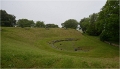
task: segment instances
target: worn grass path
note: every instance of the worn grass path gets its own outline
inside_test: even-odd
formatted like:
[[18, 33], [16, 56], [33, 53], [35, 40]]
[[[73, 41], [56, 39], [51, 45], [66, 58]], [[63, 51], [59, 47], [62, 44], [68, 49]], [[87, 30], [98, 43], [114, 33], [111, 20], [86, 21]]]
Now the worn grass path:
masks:
[[[100, 41], [98, 37], [83, 35], [79, 32], [73, 29], [64, 30], [64, 29], [57, 28], [53, 28], [49, 30], [47, 30], [43, 28], [12, 28], [2, 27], [1, 34], [1, 67], [4, 68], [118, 68], [119, 66], [119, 48], [117, 47], [112, 46]], [[66, 50], [59, 50], [50, 46], [49, 42], [54, 40], [63, 39], [65, 38], [76, 38], [80, 39], [80, 40], [76, 42], [61, 42], [61, 44], [63, 44], [62, 48]], [[74, 45], [79, 46], [83, 48], [90, 48], [91, 50], [87, 52], [77, 51], [77, 52], [72, 50], [72, 44], [74, 43]], [[60, 43], [57, 43], [54, 45], [59, 46]]]

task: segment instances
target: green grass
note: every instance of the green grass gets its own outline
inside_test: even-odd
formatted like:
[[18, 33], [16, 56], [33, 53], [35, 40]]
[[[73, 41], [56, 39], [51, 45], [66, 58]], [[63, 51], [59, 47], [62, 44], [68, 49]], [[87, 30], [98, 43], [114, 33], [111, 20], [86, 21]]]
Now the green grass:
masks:
[[[119, 48], [117, 47], [115, 47], [100, 41], [98, 37], [83, 35], [79, 32], [73, 29], [68, 29], [68, 30], [57, 28], [52, 28], [49, 30], [47, 30], [43, 28], [16, 28], [2, 27], [1, 36], [1, 67], [4, 68], [119, 68]], [[80, 40], [76, 41], [66, 41], [55, 43], [54, 45], [58, 47], [58, 48], [54, 47], [52, 47], [49, 43], [49, 42], [55, 40], [64, 39], [67, 38], [77, 38]], [[74, 51], [74, 47], [75, 49], [76, 47], [80, 47], [84, 50], [90, 50], [88, 51]], [[58, 49], [59, 48], [62, 48], [62, 50]], [[61, 44], [63, 45], [60, 45]]]

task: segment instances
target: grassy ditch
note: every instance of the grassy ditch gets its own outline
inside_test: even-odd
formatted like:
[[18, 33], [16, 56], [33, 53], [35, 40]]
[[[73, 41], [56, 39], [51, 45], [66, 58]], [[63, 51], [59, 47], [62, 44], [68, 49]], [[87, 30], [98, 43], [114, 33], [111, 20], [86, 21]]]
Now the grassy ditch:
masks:
[[[73, 29], [67, 29], [67, 30], [59, 28], [52, 28], [48, 30], [47, 30], [43, 28], [18, 28], [2, 27], [1, 34], [1, 67], [4, 68], [119, 68], [119, 48], [105, 43], [100, 41], [97, 37], [91, 36], [83, 35], [79, 32]], [[58, 47], [63, 49], [61, 50], [51, 46], [49, 43], [50, 42], [56, 40], [66, 39], [64, 38], [76, 38], [80, 40], [74, 41], [64, 41], [55, 43], [54, 46]], [[81, 50], [74, 51], [75, 48], [79, 48], [83, 49]], [[90, 50], [88, 51], [86, 53], [86, 50]]]

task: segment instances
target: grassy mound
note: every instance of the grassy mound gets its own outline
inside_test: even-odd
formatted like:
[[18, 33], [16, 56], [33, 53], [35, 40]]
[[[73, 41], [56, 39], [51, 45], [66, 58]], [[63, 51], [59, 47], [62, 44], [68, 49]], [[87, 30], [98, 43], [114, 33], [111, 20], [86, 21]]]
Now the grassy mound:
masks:
[[[57, 28], [52, 28], [48, 30], [47, 30], [43, 28], [10, 28], [2, 27], [1, 34], [1, 67], [4, 68], [118, 68], [119, 66], [119, 48], [117, 47], [115, 47], [100, 41], [98, 37], [83, 35], [79, 32], [73, 29], [68, 29], [68, 30]], [[53, 47], [48, 43], [55, 40], [59, 40], [64, 39], [66, 38], [76, 38], [80, 40], [76, 41], [66, 41], [58, 42], [54, 44], [55, 47]], [[79, 49], [83, 49], [82, 50], [74, 51], [75, 48]], [[56, 47], [61, 48], [62, 49], [57, 49]], [[88, 50], [90, 51], [87, 51]], [[86, 51], [88, 52], [85, 52]]]

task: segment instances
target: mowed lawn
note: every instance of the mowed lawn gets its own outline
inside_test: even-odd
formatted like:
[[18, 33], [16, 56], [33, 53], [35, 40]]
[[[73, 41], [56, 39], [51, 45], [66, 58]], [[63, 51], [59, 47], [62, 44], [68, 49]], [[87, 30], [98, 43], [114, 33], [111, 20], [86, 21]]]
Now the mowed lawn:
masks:
[[[1, 67], [4, 68], [119, 68], [119, 47], [112, 46], [103, 42], [99, 40], [99, 37], [84, 35], [79, 32], [79, 31], [72, 29], [67, 29], [67, 30], [60, 28], [51, 28], [48, 30], [47, 30], [44, 28], [23, 28], [15, 27], [17, 28], [9, 27], [2, 27], [0, 33], [1, 31]], [[49, 42], [56, 40], [64, 39], [66, 38], [75, 38], [79, 40], [77, 41], [67, 41], [59, 42], [54, 44], [54, 47], [49, 44]], [[83, 49], [81, 50], [75, 51], [74, 49], [76, 48], [79, 47]]]

